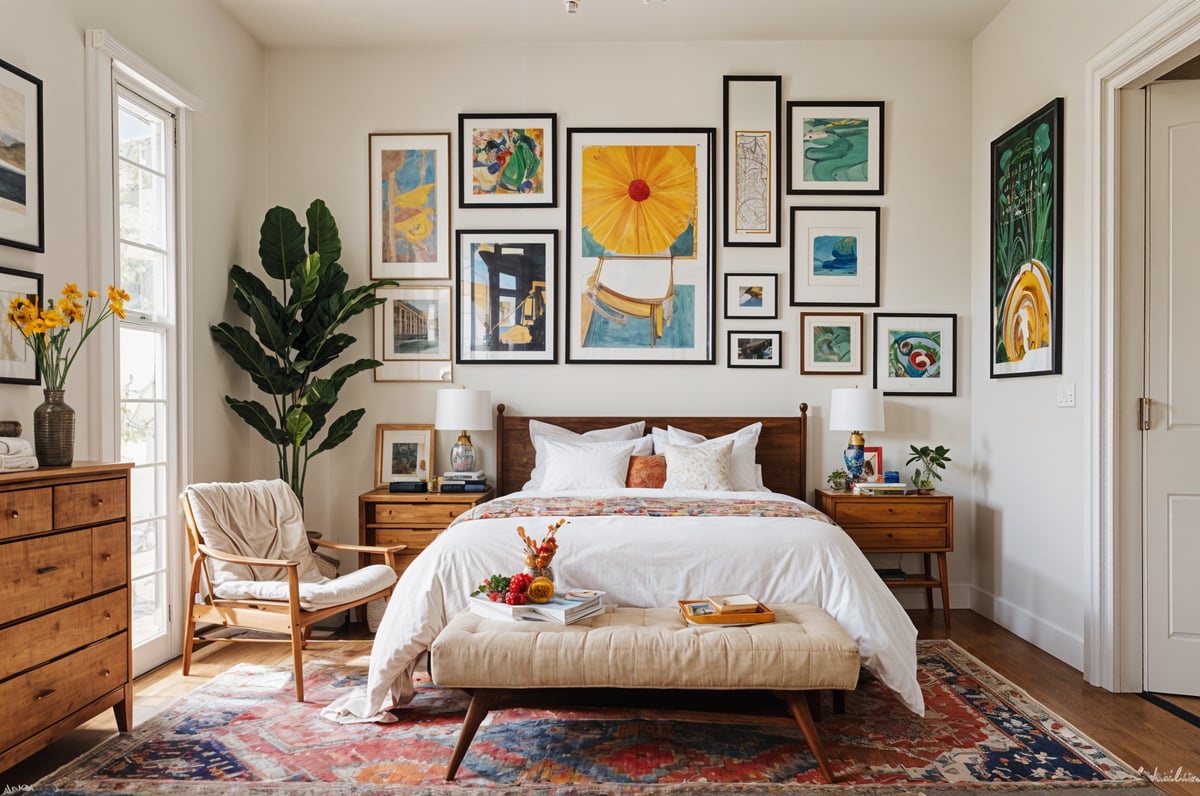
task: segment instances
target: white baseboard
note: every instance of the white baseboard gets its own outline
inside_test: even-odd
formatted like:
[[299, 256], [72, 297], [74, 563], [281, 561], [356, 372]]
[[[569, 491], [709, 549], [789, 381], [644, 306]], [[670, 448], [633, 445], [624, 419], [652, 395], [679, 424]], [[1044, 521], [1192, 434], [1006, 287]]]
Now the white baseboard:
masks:
[[[971, 595], [968, 601], [961, 603], [1020, 637], [1078, 670], [1082, 671], [1084, 659], [1084, 641], [1081, 635], [1051, 623], [1004, 599], [976, 587], [966, 587]], [[952, 586], [952, 596], [956, 593]]]

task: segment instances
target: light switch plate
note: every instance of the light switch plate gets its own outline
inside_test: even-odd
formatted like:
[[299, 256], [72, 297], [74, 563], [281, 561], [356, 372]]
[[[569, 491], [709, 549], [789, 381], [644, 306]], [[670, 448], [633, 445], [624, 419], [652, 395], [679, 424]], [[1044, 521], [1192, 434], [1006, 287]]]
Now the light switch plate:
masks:
[[1072, 382], [1058, 385], [1057, 396], [1057, 405], [1061, 408], [1075, 407], [1075, 386]]

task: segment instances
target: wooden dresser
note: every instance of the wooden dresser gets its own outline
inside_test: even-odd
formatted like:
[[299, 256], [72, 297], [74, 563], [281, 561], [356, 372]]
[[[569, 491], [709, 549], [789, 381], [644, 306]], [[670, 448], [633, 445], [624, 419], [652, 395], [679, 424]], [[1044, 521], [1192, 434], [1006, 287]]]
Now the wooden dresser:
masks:
[[129, 480], [130, 464], [79, 463], [71, 467], [0, 473], [0, 651], [0, 701], [6, 719], [0, 727], [0, 772], [112, 706], [119, 730], [128, 731], [132, 721]]

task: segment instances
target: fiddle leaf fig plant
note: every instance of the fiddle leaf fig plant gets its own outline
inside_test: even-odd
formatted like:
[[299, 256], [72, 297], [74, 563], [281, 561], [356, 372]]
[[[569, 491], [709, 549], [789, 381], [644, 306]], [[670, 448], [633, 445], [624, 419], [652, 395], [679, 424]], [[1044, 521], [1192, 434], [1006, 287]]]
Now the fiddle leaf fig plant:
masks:
[[267, 211], [260, 232], [259, 256], [264, 273], [276, 282], [276, 293], [261, 279], [235, 263], [230, 269], [231, 294], [238, 309], [250, 319], [252, 330], [223, 321], [210, 327], [213, 340], [250, 378], [256, 387], [270, 397], [270, 407], [253, 399], [224, 398], [233, 411], [276, 448], [280, 478], [287, 481], [302, 502], [308, 460], [339, 445], [351, 436], [366, 410], [355, 408], [330, 421], [323, 439], [317, 440], [338, 400], [340, 390], [351, 377], [382, 365], [377, 359], [359, 358], [336, 367], [331, 373], [321, 373], [334, 365], [357, 338], [338, 330], [353, 317], [385, 302], [374, 292], [379, 288], [398, 284], [390, 279], [348, 288], [348, 275], [339, 263], [342, 247], [335, 218], [321, 199], [313, 201], [306, 212], [307, 232], [290, 209], [277, 206]]
[[914, 486], [919, 490], [932, 490], [934, 481], [943, 479], [939, 470], [944, 469], [946, 463], [952, 461], [948, 455], [949, 449], [941, 445], [932, 448], [928, 446], [919, 447], [910, 444], [910, 457], [905, 464], [919, 463], [918, 468], [914, 471], [913, 478]]

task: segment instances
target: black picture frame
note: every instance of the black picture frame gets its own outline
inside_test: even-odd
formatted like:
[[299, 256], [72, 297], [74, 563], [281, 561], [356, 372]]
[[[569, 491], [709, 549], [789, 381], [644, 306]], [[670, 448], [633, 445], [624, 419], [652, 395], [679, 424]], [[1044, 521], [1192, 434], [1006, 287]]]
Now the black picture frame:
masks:
[[724, 278], [724, 319], [778, 319], [778, 274], [770, 273], [725, 273]]
[[[459, 113], [458, 118], [459, 208], [549, 208], [558, 206], [558, 156], [557, 113]], [[523, 179], [514, 185], [508, 165], [519, 161], [526, 162], [530, 156], [536, 158], [541, 168], [534, 167], [534, 180]]]
[[729, 247], [780, 247], [782, 243], [782, 156], [780, 131], [782, 127], [781, 76], [723, 76], [724, 185], [723, 245]]
[[[16, 326], [4, 320], [0, 340], [0, 383], [10, 384], [41, 385], [40, 363]], [[0, 304], [6, 313], [15, 297], [25, 297], [40, 305], [43, 300], [43, 274], [4, 267], [0, 267]]]
[[990, 165], [990, 284], [988, 317], [992, 318], [990, 338], [990, 378], [1000, 378], [1062, 374], [1063, 279], [1063, 131], [1064, 99], [1055, 98], [991, 142]]
[[957, 390], [957, 315], [950, 313], [875, 313], [873, 320], [873, 387], [890, 396], [956, 396]]
[[792, 206], [790, 222], [790, 279], [789, 305], [794, 306], [832, 307], [837, 306], [878, 307], [880, 302], [881, 256], [881, 208], [864, 206], [828, 207]]
[[456, 322], [456, 364], [553, 364], [557, 361], [558, 293], [558, 231], [554, 229], [528, 230], [493, 230], [458, 230], [456, 236], [455, 294], [457, 303]]
[[782, 332], [778, 330], [761, 331], [757, 330], [727, 330], [727, 368], [781, 369], [783, 365], [782, 346]]
[[[885, 109], [883, 101], [789, 101], [787, 105], [788, 125], [786, 150], [788, 154], [788, 195], [882, 195], [884, 191]], [[830, 154], [835, 145], [824, 142], [830, 136], [836, 138], [837, 157]], [[853, 137], [866, 136], [861, 145], [850, 139]]]
[[6, 61], [0, 60], [0, 85], [11, 101], [0, 104], [0, 245], [41, 253], [45, 252], [43, 117], [43, 81]]

